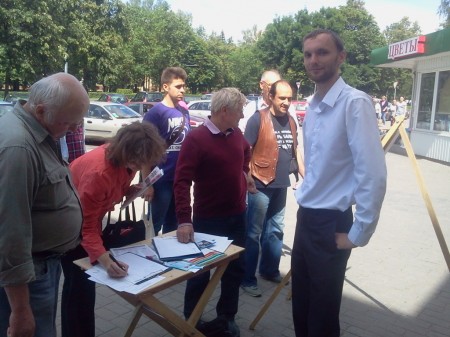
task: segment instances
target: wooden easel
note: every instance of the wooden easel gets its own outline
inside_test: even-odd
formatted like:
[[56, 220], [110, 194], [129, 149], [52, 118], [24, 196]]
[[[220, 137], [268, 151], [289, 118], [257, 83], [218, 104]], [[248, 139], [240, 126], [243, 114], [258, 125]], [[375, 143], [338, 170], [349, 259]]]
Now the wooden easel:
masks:
[[[403, 124], [406, 117], [402, 115], [395, 118], [395, 122], [381, 140], [382, 146], [386, 154], [391, 147], [400, 136], [408, 156], [410, 159], [419, 187], [430, 217], [431, 221], [449, 271], [450, 273], [450, 253], [444, 237], [430, 198], [426, 186], [410, 141]], [[263, 316], [280, 292], [289, 282], [291, 275], [291, 269], [288, 272], [274, 291], [250, 325], [249, 328], [254, 331], [256, 325]], [[290, 298], [291, 291], [287, 297]]]

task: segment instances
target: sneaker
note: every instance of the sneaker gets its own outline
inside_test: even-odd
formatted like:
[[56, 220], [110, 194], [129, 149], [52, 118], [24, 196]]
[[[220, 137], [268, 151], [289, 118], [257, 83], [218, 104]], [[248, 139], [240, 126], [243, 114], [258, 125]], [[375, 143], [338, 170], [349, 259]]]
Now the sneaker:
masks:
[[267, 281], [280, 284], [283, 278], [279, 275], [279, 273], [277, 276], [269, 277], [263, 275], [259, 275], [262, 276], [260, 277]]
[[255, 285], [250, 285], [252, 286], [241, 286], [241, 287], [244, 291], [245, 292], [251, 296], [256, 297], [260, 297], [262, 294], [261, 290]]

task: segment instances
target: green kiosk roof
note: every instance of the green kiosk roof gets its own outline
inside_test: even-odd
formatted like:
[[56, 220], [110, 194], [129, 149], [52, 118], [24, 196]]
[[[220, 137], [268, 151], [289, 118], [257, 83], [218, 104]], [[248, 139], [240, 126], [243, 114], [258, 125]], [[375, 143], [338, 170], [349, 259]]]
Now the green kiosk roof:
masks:
[[414, 69], [419, 61], [441, 53], [447, 53], [450, 57], [450, 27], [436, 32], [425, 35], [424, 52], [420, 54], [409, 55], [396, 59], [388, 59], [389, 46], [384, 47], [372, 50], [370, 60], [371, 64], [379, 67], [396, 68], [403, 68]]

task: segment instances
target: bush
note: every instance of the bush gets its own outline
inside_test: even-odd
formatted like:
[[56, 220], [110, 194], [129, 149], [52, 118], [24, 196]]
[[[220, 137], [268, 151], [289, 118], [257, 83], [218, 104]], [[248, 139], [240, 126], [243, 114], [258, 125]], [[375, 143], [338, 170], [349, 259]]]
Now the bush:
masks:
[[129, 95], [134, 95], [133, 91], [131, 90], [133, 89], [129, 89], [119, 88], [116, 92], [120, 94]]

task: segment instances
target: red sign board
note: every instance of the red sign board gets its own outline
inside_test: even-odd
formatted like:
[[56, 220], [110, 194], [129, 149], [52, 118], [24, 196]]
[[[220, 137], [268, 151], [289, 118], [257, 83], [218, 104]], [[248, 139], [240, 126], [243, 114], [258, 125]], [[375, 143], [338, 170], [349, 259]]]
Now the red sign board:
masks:
[[393, 60], [407, 56], [421, 54], [425, 53], [425, 48], [426, 36], [422, 35], [406, 40], [394, 43], [389, 45], [388, 58]]

